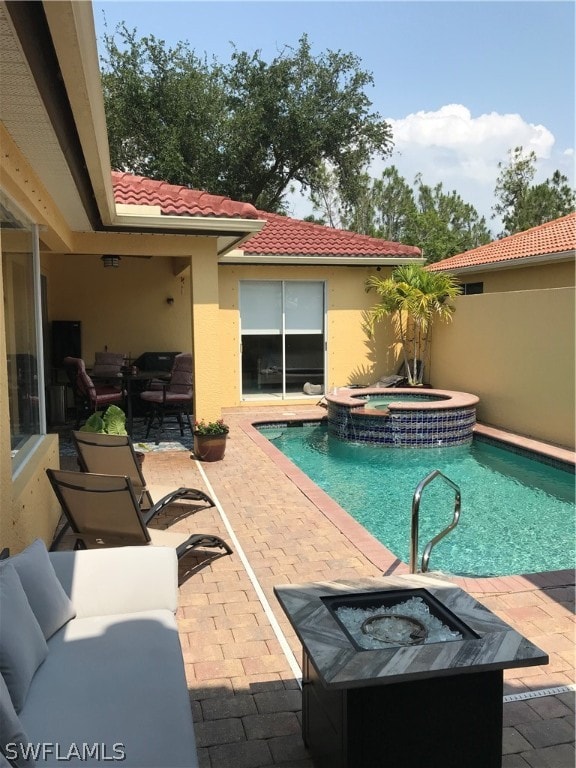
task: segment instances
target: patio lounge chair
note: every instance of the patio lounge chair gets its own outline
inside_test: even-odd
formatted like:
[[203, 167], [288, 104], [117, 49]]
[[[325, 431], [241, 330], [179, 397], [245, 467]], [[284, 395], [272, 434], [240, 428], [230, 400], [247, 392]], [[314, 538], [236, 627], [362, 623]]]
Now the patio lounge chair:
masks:
[[[72, 431], [72, 440], [77, 452], [79, 465], [82, 471], [97, 474], [121, 474], [130, 478], [137, 499], [144, 524], [146, 525], [160, 512], [173, 502], [188, 501], [205, 502], [202, 506], [187, 510], [187, 513], [214, 506], [214, 502], [209, 495], [198, 489], [185, 487], [180, 487], [165, 494], [155, 503], [149, 491], [131, 440], [128, 436]], [[59, 543], [70, 526], [66, 522], [60, 530], [52, 545], [52, 549], [57, 549]]]
[[209, 495], [198, 489], [186, 487], [180, 487], [165, 494], [155, 503], [149, 490], [132, 442], [129, 436], [79, 431], [73, 431], [71, 435], [73, 444], [77, 452], [80, 466], [83, 472], [98, 474], [119, 474], [129, 476], [136, 494], [145, 525], [168, 505], [176, 501], [189, 501], [204, 502], [201, 508], [214, 507], [214, 502]]
[[47, 475], [69, 524], [76, 537], [75, 549], [83, 549], [142, 545], [165, 546], [173, 548], [179, 558], [196, 547], [220, 548], [230, 555], [233, 551], [224, 540], [217, 536], [201, 533], [193, 534], [151, 529], [144, 524], [133, 486], [129, 477], [117, 475], [103, 475], [61, 470], [46, 469]]

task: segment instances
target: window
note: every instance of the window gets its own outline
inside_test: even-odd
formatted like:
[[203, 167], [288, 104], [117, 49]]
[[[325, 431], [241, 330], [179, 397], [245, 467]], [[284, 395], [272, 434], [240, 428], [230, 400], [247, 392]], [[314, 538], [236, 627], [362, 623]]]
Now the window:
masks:
[[4, 296], [4, 314], [6, 345], [6, 357], [11, 448], [14, 473], [36, 444], [39, 435], [45, 433], [42, 357], [41, 341], [42, 337], [40, 311], [40, 276], [37, 231], [35, 226], [29, 223], [9, 199], [0, 192], [0, 218]]
[[484, 292], [483, 287], [483, 282], [472, 282], [470, 283], [462, 283], [461, 286], [462, 292], [461, 290], [462, 295], [468, 295], [481, 294]]

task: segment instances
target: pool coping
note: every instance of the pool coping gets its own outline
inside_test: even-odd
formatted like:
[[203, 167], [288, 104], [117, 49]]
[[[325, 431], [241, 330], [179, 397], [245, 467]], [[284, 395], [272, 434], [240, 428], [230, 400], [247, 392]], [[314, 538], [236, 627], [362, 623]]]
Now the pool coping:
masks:
[[[325, 423], [326, 417], [311, 417], [286, 413], [279, 417], [251, 417], [240, 421], [239, 426], [243, 431], [262, 451], [296, 486], [333, 525], [371, 562], [382, 571], [384, 576], [409, 573], [409, 567], [391, 552], [301, 470], [263, 435], [258, 430], [258, 425], [293, 422], [315, 424]], [[522, 592], [536, 587], [545, 589], [576, 584], [576, 569], [563, 569], [555, 571], [489, 577], [459, 576], [443, 573], [446, 578], [467, 591], [482, 594], [505, 592]], [[493, 426], [476, 423], [474, 432], [565, 463], [576, 465], [576, 452], [502, 430]]]
[[366, 414], [382, 417], [387, 416], [387, 410], [366, 407], [368, 403], [357, 399], [365, 396], [378, 395], [382, 397], [403, 395], [410, 396], [428, 395], [438, 397], [432, 401], [410, 401], [391, 403], [387, 408], [391, 410], [448, 410], [464, 408], [469, 408], [478, 404], [479, 400], [477, 396], [470, 393], [428, 388], [410, 387], [380, 388], [376, 387], [356, 388], [339, 387], [336, 391], [325, 395], [326, 402], [339, 406], [350, 408], [353, 413], [359, 411]]

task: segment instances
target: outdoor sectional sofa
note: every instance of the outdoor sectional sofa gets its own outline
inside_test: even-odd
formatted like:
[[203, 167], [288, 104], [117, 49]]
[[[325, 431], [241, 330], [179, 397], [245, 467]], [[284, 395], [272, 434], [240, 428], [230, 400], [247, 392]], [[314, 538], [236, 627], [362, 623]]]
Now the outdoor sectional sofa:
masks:
[[[178, 595], [176, 554], [171, 548], [137, 547], [48, 553], [39, 539], [22, 553], [0, 562], [0, 766], [83, 764], [88, 766], [117, 764], [142, 768], [194, 768], [198, 763], [190, 704], [175, 616]], [[28, 760], [17, 748], [18, 742], [28, 746]]]

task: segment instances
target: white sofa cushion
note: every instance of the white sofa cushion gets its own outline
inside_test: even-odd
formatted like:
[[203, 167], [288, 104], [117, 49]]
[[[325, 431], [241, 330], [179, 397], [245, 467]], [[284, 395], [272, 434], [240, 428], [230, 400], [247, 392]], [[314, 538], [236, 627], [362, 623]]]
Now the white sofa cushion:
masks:
[[[140, 768], [166, 766], [191, 768], [198, 765], [188, 691], [175, 618], [170, 610], [153, 610], [131, 614], [91, 617], [72, 620], [50, 639], [48, 657], [36, 674], [20, 717], [26, 732], [37, 742], [56, 743], [64, 753], [71, 744], [101, 744], [100, 759], [85, 760], [88, 766], [111, 764], [111, 756], [123, 751], [125, 758], [118, 764]], [[47, 757], [42, 765], [62, 766], [55, 756]]]
[[[24, 751], [30, 742], [24, 731], [18, 715], [15, 710], [4, 678], [0, 674], [0, 757], [5, 758], [5, 765], [11, 765], [15, 768], [32, 768], [35, 764], [33, 758], [26, 756], [30, 753]], [[20, 747], [24, 746], [24, 750]]]
[[31, 608], [15, 568], [8, 559], [0, 565], [0, 672], [4, 678], [16, 711], [19, 712], [22, 708], [33, 676], [48, 654], [48, 648], [44, 636]]
[[51, 562], [43, 540], [37, 539], [22, 552], [9, 559], [17, 572], [33, 612], [43, 632], [45, 638], [48, 639], [69, 620], [75, 616], [75, 611], [73, 605], [57, 577]]
[[75, 608], [77, 618], [137, 612], [160, 608], [176, 611], [178, 603], [178, 570], [177, 557], [173, 547], [127, 546], [100, 550], [81, 550], [73, 552], [52, 552], [49, 556], [58, 577]]

